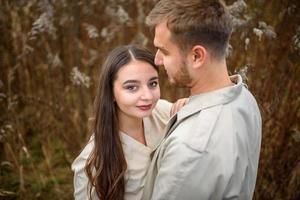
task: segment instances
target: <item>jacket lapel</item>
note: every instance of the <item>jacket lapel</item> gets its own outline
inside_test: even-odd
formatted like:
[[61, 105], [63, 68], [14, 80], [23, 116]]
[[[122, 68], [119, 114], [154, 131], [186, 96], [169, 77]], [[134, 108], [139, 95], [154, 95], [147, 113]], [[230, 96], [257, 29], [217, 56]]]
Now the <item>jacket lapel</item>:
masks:
[[176, 122], [177, 118], [177, 114], [176, 114], [172, 116], [168, 122], [164, 130], [165, 135], [161, 140], [153, 149], [152, 153], [150, 155], [152, 159], [154, 153], [156, 150], [166, 138], [169, 134], [170, 133], [169, 131]]

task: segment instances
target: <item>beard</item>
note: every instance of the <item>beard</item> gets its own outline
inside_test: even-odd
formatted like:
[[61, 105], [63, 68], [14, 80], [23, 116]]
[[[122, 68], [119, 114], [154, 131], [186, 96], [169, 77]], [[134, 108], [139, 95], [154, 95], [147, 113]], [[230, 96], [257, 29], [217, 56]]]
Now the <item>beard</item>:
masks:
[[179, 70], [175, 73], [173, 77], [170, 77], [169, 75], [169, 80], [170, 84], [179, 87], [188, 87], [192, 81], [192, 79], [187, 69], [187, 67], [186, 62], [182, 61], [179, 67]]

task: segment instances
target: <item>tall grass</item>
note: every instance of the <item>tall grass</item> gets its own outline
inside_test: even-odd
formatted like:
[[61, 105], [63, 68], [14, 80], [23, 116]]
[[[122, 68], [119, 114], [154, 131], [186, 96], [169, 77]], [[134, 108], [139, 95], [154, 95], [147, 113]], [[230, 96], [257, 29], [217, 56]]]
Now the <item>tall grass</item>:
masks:
[[[153, 36], [144, 25], [144, 18], [156, 1], [92, 0], [88, 1], [58, 0], [0, 0], [0, 171], [0, 199], [72, 199], [72, 181], [73, 175], [70, 169], [70, 165], [85, 143], [90, 134], [88, 130], [88, 121], [98, 80], [101, 64], [108, 51], [120, 44], [137, 43], [148, 47], [153, 50], [152, 41]], [[241, 1], [228, 0], [235, 25], [235, 29], [231, 41], [231, 47], [228, 53], [228, 63], [231, 73], [241, 73], [258, 100], [263, 116], [263, 136], [261, 156], [255, 199], [280, 199], [295, 200], [300, 198], [300, 133], [299, 129], [300, 103], [299, 87], [300, 67], [300, 12], [298, 0], [270, 1], [259, 1], [255, 0]], [[162, 69], [160, 80], [164, 98], [172, 100], [189, 95], [186, 90], [172, 87], [168, 84], [165, 72]]]

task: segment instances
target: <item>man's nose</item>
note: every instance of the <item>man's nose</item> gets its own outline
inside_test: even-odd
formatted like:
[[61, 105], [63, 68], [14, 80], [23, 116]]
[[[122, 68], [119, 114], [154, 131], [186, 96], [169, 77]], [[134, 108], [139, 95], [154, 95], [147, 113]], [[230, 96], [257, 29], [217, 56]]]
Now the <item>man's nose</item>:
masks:
[[159, 66], [162, 65], [163, 65], [163, 61], [161, 53], [158, 49], [155, 55], [155, 61], [154, 59], [155, 64]]

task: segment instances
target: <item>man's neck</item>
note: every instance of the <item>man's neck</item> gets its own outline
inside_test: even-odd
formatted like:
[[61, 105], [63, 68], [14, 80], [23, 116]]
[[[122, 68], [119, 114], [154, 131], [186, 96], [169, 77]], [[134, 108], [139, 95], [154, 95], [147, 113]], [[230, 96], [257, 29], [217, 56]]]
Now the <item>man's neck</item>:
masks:
[[199, 94], [213, 91], [226, 87], [233, 85], [228, 74], [226, 63], [225, 60], [224, 62], [220, 62], [214, 65], [206, 66], [198, 72], [199, 76], [195, 79], [191, 87], [190, 88], [191, 95], [195, 95]]

